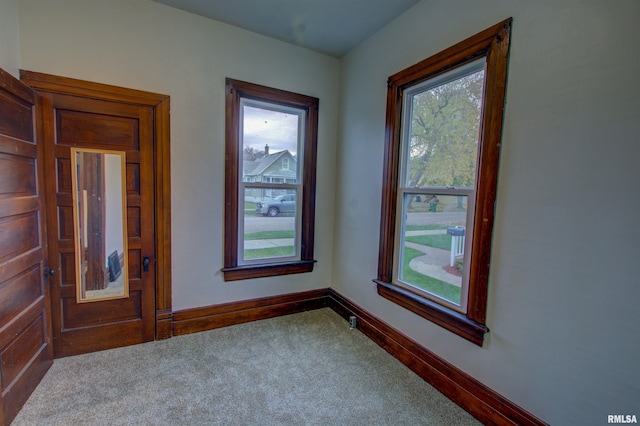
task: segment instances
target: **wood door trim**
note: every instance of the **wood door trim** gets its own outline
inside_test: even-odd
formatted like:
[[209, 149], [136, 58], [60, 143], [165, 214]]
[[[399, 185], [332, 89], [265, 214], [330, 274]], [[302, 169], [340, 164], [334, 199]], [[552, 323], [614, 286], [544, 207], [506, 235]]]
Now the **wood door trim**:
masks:
[[169, 99], [169, 96], [160, 94], [122, 87], [59, 76], [25, 70], [20, 70], [20, 80], [31, 87], [39, 91], [67, 94], [95, 99], [100, 99], [155, 107], [159, 104]]
[[170, 338], [172, 333], [171, 314], [172, 309], [171, 286], [171, 199], [170, 174], [170, 97], [165, 95], [104, 84], [24, 70], [20, 70], [20, 77], [23, 82], [40, 92], [67, 94], [100, 100], [121, 102], [151, 107], [154, 109], [154, 144], [155, 212], [156, 284], [156, 327], [155, 334], [157, 339]]

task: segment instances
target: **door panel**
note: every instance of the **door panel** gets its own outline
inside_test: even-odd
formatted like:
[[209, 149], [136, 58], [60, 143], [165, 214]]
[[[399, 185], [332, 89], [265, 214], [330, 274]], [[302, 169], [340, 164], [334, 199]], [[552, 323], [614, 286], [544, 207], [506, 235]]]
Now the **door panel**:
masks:
[[36, 143], [38, 109], [39, 99], [33, 91], [0, 69], [0, 385], [1, 389], [0, 424], [9, 424], [18, 412], [50, 366], [53, 358], [51, 340], [49, 289], [46, 284], [46, 247], [44, 225], [42, 186], [42, 145]]
[[[47, 192], [48, 212], [47, 219], [49, 239], [49, 252], [53, 267], [60, 272], [52, 282], [52, 297], [55, 302], [52, 307], [54, 355], [60, 357], [144, 342], [153, 340], [155, 329], [155, 273], [153, 267], [143, 270], [143, 258], [148, 256], [153, 266], [154, 256], [154, 217], [153, 108], [121, 102], [109, 102], [73, 95], [41, 92], [45, 107], [44, 141], [46, 157], [45, 175], [52, 189]], [[83, 303], [76, 303], [76, 279], [74, 233], [77, 232], [73, 219], [72, 181], [70, 151], [71, 147], [125, 151], [126, 159], [126, 188], [127, 234], [129, 273], [129, 298]]]

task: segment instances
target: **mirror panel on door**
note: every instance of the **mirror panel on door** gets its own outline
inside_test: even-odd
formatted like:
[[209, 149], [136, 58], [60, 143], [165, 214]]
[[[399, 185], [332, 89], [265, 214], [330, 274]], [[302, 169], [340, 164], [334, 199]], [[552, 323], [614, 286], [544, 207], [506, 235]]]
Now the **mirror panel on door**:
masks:
[[72, 178], [76, 282], [76, 297], [78, 303], [129, 297], [126, 202], [125, 152], [90, 149], [71, 148]]

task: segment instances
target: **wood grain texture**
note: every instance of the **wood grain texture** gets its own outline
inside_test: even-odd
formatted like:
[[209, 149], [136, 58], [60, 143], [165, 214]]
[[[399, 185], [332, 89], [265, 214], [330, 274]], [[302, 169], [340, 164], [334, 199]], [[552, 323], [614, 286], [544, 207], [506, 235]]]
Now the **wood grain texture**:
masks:
[[42, 190], [44, 186], [42, 168], [43, 151], [41, 141], [40, 98], [30, 89], [0, 68], [0, 396], [0, 425], [9, 424], [37, 385], [53, 361], [51, 338], [49, 289], [46, 283], [47, 258], [43, 208], [44, 203]]
[[173, 335], [179, 335], [186, 334], [269, 318], [326, 307], [329, 301], [327, 297], [328, 289], [322, 289], [243, 301], [179, 311], [173, 314]]
[[[155, 310], [161, 312], [171, 311], [171, 191], [170, 150], [170, 96], [143, 91], [34, 72], [21, 69], [21, 79], [32, 87], [47, 93], [63, 93], [76, 96], [104, 100], [108, 102], [119, 102], [142, 106], [147, 106], [153, 109], [152, 115], [147, 118], [153, 122], [153, 135], [155, 144], [153, 152], [155, 189], [155, 259], [156, 288], [155, 293]], [[128, 155], [127, 172], [127, 190], [140, 194], [135, 178], [129, 180], [129, 173], [141, 159]], [[167, 321], [156, 317], [156, 322]], [[161, 326], [156, 323], [156, 331]]]
[[33, 159], [22, 156], [4, 154], [0, 154], [0, 168], [4, 169], [4, 174], [10, 178], [0, 180], [0, 194], [5, 196], [10, 195], [21, 196], [34, 195], [36, 190], [36, 175]]
[[[224, 266], [222, 270], [225, 281], [230, 281], [279, 275], [312, 272], [314, 265], [315, 195], [318, 116], [319, 99], [313, 97], [232, 79], [226, 78], [225, 113], [225, 215], [224, 238]], [[263, 101], [269, 103], [282, 105], [306, 111], [304, 151], [304, 162], [302, 180], [302, 195], [300, 245], [300, 260], [280, 263], [264, 263], [248, 265], [239, 265], [238, 256], [239, 239], [238, 235], [239, 179], [239, 167], [241, 155], [239, 125], [241, 102], [243, 98]]]
[[479, 346], [482, 346], [485, 334], [489, 331], [485, 325], [474, 322], [464, 315], [446, 308], [430, 300], [408, 291], [398, 286], [394, 286], [380, 281], [376, 281], [378, 294], [383, 297], [393, 302], [398, 304], [422, 317], [438, 324], [450, 331], [466, 339]]
[[330, 300], [329, 306], [340, 315], [346, 319], [353, 314], [357, 317], [357, 328], [379, 345], [454, 402], [485, 424], [504, 425], [545, 425], [546, 423], [502, 396], [394, 328], [372, 315], [330, 288], [327, 295]]
[[[75, 115], [67, 115], [65, 119], [87, 120], [94, 111], [84, 107], [83, 99], [91, 99], [100, 106], [100, 112], [117, 117], [110, 120], [110, 132], [125, 135], [134, 134], [133, 148], [137, 147], [144, 140], [153, 139], [153, 150], [140, 154], [136, 151], [127, 152], [127, 204], [134, 209], [148, 205], [152, 199], [153, 208], [135, 214], [134, 236], [130, 237], [129, 247], [133, 249], [134, 264], [129, 266], [139, 278], [141, 257], [149, 255], [155, 277], [154, 297], [144, 297], [145, 311], [156, 312], [171, 311], [171, 232], [170, 151], [170, 98], [165, 95], [80, 80], [21, 70], [21, 79], [44, 94], [52, 107], [54, 99], [68, 111], [76, 111]], [[155, 217], [155, 233], [140, 235], [138, 221], [144, 221]], [[51, 154], [61, 162], [67, 161], [68, 155], [61, 147], [56, 147]], [[154, 191], [141, 194], [140, 181], [154, 181]], [[153, 173], [149, 176], [143, 173], [140, 166], [144, 162], [154, 162]], [[160, 326], [156, 323], [167, 320], [154, 316], [154, 323], [145, 327], [155, 335]], [[97, 139], [92, 142], [111, 144], [100, 139], [100, 132], [93, 132], [90, 137]], [[140, 140], [135, 141], [136, 131], [134, 123], [136, 119], [142, 128], [138, 129]], [[143, 251], [142, 247], [155, 247], [155, 253]], [[55, 122], [56, 118], [53, 114], [48, 118], [49, 124]], [[68, 180], [63, 175], [59, 181], [66, 184]], [[57, 188], [50, 188], [55, 192]]]
[[[490, 258], [504, 104], [511, 25], [511, 19], [507, 19], [465, 40], [391, 76], [388, 81], [385, 138], [385, 155], [383, 173], [380, 231], [377, 282], [380, 295], [480, 346], [488, 329], [486, 325], [486, 312]], [[481, 57], [486, 57], [485, 88], [482, 119], [480, 123], [479, 160], [473, 229], [469, 232], [473, 235], [469, 273], [468, 297], [465, 318], [461, 318], [459, 312], [432, 302], [428, 294], [416, 288], [410, 291], [394, 282], [393, 272], [397, 215], [398, 182], [401, 169], [401, 148], [402, 105], [404, 91], [442, 73]]]
[[231, 281], [255, 278], [311, 272], [316, 261], [311, 260], [309, 261], [297, 261], [256, 265], [249, 265], [224, 268], [221, 269], [224, 274], [225, 281]]

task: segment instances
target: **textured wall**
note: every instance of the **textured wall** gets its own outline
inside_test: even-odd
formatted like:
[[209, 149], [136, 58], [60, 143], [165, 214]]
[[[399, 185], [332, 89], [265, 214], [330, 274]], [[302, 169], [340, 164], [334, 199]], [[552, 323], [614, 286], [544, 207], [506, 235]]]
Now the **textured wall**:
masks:
[[[330, 286], [530, 412], [553, 424], [604, 424], [608, 414], [638, 414], [640, 344], [637, 321], [640, 282], [632, 266], [640, 256], [638, 182], [640, 87], [640, 60], [636, 54], [640, 3], [632, 0], [600, 1], [528, 2], [524, 0], [431, 0], [422, 2], [339, 61], [144, 0], [107, 2], [20, 0], [20, 68], [170, 94], [172, 111], [173, 263], [174, 309], [178, 309]], [[489, 295], [488, 322], [491, 331], [482, 349], [379, 297], [371, 280], [376, 275], [387, 77], [511, 15], [514, 22]], [[316, 253], [319, 261], [315, 273], [225, 284], [218, 271], [222, 264], [224, 78], [228, 76], [320, 97], [320, 124]], [[0, 4], [1, 15], [12, 8]]]
[[[145, 0], [67, 1], [26, 0], [20, 3], [20, 20], [21, 68], [36, 71], [161, 93], [171, 95], [171, 133], [173, 296], [175, 310], [330, 286], [332, 256], [334, 167], [336, 142], [339, 63], [336, 59]], [[315, 251], [318, 262], [313, 273], [283, 277], [225, 283], [219, 270], [223, 264], [224, 112], [224, 90], [226, 77], [249, 81], [320, 98], [316, 231], [317, 235]]]
[[14, 76], [18, 78], [18, 73], [20, 57], [19, 51], [18, 0], [0, 0], [0, 67]]
[[[473, 0], [427, 1], [419, 4], [341, 59], [341, 116], [333, 284], [335, 289], [484, 383], [545, 420], [555, 424], [603, 424], [610, 413], [638, 414], [640, 341], [637, 322], [640, 281], [632, 267], [640, 256], [637, 243], [640, 239], [638, 185], [640, 86], [637, 81], [640, 69], [637, 47], [640, 3], [633, 1], [604, 2], [592, 1], [536, 2], [498, 0], [479, 2]], [[386, 80], [391, 75], [510, 16], [514, 18], [488, 305], [488, 339], [482, 349], [378, 296], [371, 280], [376, 276], [379, 217], [384, 139]]]

